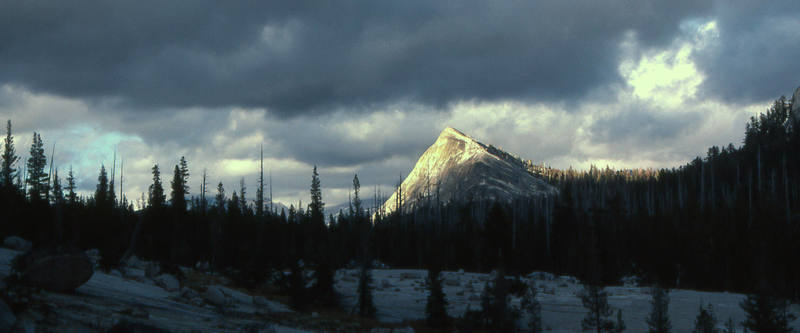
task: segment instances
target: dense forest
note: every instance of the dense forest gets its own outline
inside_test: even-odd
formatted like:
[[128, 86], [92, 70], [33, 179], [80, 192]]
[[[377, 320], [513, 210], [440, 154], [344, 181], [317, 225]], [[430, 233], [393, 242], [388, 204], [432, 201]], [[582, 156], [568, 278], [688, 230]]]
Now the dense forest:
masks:
[[425, 198], [411, 213], [399, 211], [384, 215], [378, 207], [363, 207], [358, 176], [354, 177], [350, 209], [326, 213], [317, 167], [311, 173], [309, 205], [276, 212], [265, 198], [263, 168], [253, 197], [249, 197], [243, 181], [233, 192], [223, 184], [208, 184], [205, 173], [198, 177], [202, 185], [189, 196], [189, 162], [180, 157], [170, 176], [163, 176], [159, 164], [152, 167], [152, 184], [142, 200], [144, 208], [135, 210], [128, 198], [115, 194], [125, 179], [100, 165], [94, 196], [77, 196], [74, 173], [60, 173], [46, 157], [43, 139], [35, 132], [28, 161], [19, 161], [10, 120], [6, 129], [0, 174], [0, 236], [19, 235], [41, 248], [100, 249], [103, 267], [113, 267], [132, 255], [175, 266], [209, 262], [212, 268], [230, 275], [245, 286], [262, 284], [272, 271], [294, 268], [299, 260], [308, 265], [329, 269], [376, 260], [395, 267], [426, 267], [434, 265], [453, 270], [489, 271], [500, 268], [515, 274], [541, 270], [587, 279], [593, 276], [608, 284], [618, 283], [623, 276], [635, 276], [670, 287], [748, 292], [764, 287], [789, 298], [800, 299], [800, 241], [800, 154], [800, 115], [785, 98], [780, 98], [766, 111], [748, 122], [742, 146], [710, 147], [707, 154], [677, 168], [656, 170], [617, 170], [592, 168], [588, 171], [558, 170], [530, 165], [530, 171], [559, 188], [559, 196], [522, 198], [514, 202], [469, 202], [447, 203], [433, 197]]

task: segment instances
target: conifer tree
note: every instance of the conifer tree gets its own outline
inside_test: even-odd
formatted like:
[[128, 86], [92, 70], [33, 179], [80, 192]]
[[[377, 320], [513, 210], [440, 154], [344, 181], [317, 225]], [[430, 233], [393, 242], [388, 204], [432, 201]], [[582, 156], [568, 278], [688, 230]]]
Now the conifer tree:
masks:
[[224, 214], [225, 210], [225, 201], [226, 203], [225, 192], [224, 187], [222, 182], [219, 182], [217, 186], [217, 193], [215, 199], [215, 204], [220, 214]]
[[713, 306], [710, 304], [705, 308], [701, 302], [699, 309], [698, 314], [695, 320], [695, 326], [692, 333], [717, 333], [718, 331], [716, 328], [717, 320], [715, 315], [713, 311]]
[[649, 329], [648, 333], [670, 333], [672, 328], [668, 312], [669, 301], [668, 290], [662, 288], [658, 286], [654, 286], [651, 290], [651, 294], [652, 298], [651, 303], [651, 311], [647, 319]]
[[334, 272], [329, 262], [331, 260], [321, 260], [317, 265], [314, 274], [316, 282], [312, 288], [314, 291], [314, 296], [319, 304], [329, 307], [337, 307], [339, 304], [339, 296], [334, 287], [335, 283], [334, 276]]
[[61, 204], [63, 203], [64, 199], [63, 191], [60, 180], [58, 176], [58, 171], [57, 168], [54, 172], [52, 183], [53, 183], [52, 188], [52, 194], [51, 198], [54, 205]]
[[237, 193], [238, 192], [234, 190], [228, 203], [228, 209], [229, 213], [235, 212], [240, 213], [239, 197]]
[[106, 207], [109, 202], [108, 183], [108, 179], [107, 172], [104, 166], [102, 164], [98, 177], [98, 182], [94, 196], [95, 202], [98, 207]]
[[439, 268], [435, 265], [428, 269], [428, 275], [426, 281], [429, 293], [426, 305], [426, 321], [429, 326], [438, 329], [443, 329], [448, 326], [449, 320], [446, 310], [448, 304], [443, 291], [441, 273]]
[[256, 193], [256, 216], [262, 217], [264, 213], [264, 180], [263, 157], [263, 144], [261, 147], [261, 152], [259, 182], [259, 186]]
[[[289, 305], [294, 309], [300, 311], [305, 311], [308, 305], [308, 292], [306, 286], [307, 282], [305, 277], [305, 273], [303, 269], [297, 261], [295, 261], [291, 264], [290, 273], [288, 278], [289, 300]], [[233, 196], [238, 198], [234, 190]]]
[[358, 292], [357, 307], [358, 313], [361, 317], [370, 318], [374, 318], [376, 311], [373, 301], [372, 292], [372, 278], [370, 266], [366, 261], [361, 267], [358, 284]]
[[188, 180], [190, 175], [188, 167], [188, 163], [184, 156], [181, 156], [179, 163], [180, 169], [180, 173], [182, 181], [184, 195], [188, 195], [189, 191], [189, 184]]
[[152, 167], [153, 183], [150, 185], [149, 190], [148, 202], [151, 207], [157, 209], [163, 207], [166, 201], [166, 195], [165, 195], [160, 175], [160, 172], [158, 164], [156, 164]]
[[14, 140], [12, 133], [11, 121], [7, 120], [6, 136], [3, 143], [2, 166], [0, 169], [0, 186], [10, 187], [13, 186], [13, 182], [16, 172], [15, 165], [19, 158], [16, 154], [16, 151], [14, 145]]
[[312, 174], [312, 180], [310, 192], [311, 198], [311, 202], [309, 205], [309, 213], [311, 221], [314, 225], [324, 224], [324, 204], [322, 200], [321, 186], [319, 176], [316, 165], [315, 164]]
[[505, 277], [501, 265], [501, 269], [495, 272], [495, 276], [493, 280], [487, 281], [481, 296], [481, 314], [485, 325], [499, 332], [512, 332], [515, 328], [515, 322], [519, 314], [517, 310], [509, 305], [510, 298], [509, 291], [509, 284]]
[[171, 196], [170, 200], [173, 208], [179, 212], [185, 212], [187, 207], [186, 195], [188, 194], [188, 177], [189, 175], [187, 162], [184, 157], [181, 157], [179, 164], [175, 166], [173, 174], [173, 179], [171, 183]]
[[70, 168], [67, 179], [67, 185], [66, 189], [67, 191], [67, 200], [68, 204], [73, 205], [77, 204], [77, 195], [75, 191], [76, 189], [75, 179], [72, 167], [71, 165]]
[[795, 315], [789, 312], [788, 307], [788, 302], [784, 299], [773, 296], [763, 292], [755, 294], [750, 294], [740, 303], [740, 307], [746, 312], [746, 320], [741, 324], [747, 329], [755, 333], [763, 333], [767, 332], [786, 333], [794, 331], [789, 327], [789, 323], [796, 319]]
[[360, 191], [360, 182], [358, 178], [357, 174], [355, 174], [353, 180], [353, 186], [354, 192], [352, 200], [353, 211], [353, 215], [357, 218], [361, 217], [363, 213], [362, 204], [359, 193]]
[[246, 214], [248, 210], [248, 208], [246, 196], [246, 186], [245, 181], [243, 176], [241, 179], [240, 177], [240, 192], [238, 204], [241, 209], [241, 214]]
[[526, 290], [521, 301], [521, 306], [523, 311], [529, 315], [528, 324], [527, 322], [530, 332], [537, 333], [543, 332], [542, 331], [541, 305], [537, 298], [538, 291], [534, 284], [532, 284], [526, 287]]
[[29, 186], [29, 196], [32, 201], [42, 201], [49, 191], [48, 184], [48, 174], [44, 171], [48, 161], [45, 156], [43, 143], [41, 137], [38, 133], [34, 132], [32, 145], [30, 149], [30, 156], [26, 164], [28, 176], [26, 181]]
[[614, 322], [609, 319], [612, 314], [612, 310], [608, 303], [608, 295], [604, 288], [594, 283], [585, 284], [579, 295], [583, 305], [588, 311], [587, 315], [583, 320], [581, 324], [583, 331], [594, 331], [598, 333], [611, 332], [614, 330]]

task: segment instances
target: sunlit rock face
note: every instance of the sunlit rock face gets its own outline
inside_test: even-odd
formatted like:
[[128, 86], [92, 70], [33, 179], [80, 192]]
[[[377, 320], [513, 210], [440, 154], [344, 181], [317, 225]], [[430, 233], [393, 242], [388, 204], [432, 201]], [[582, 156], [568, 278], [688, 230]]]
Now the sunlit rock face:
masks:
[[409, 175], [402, 183], [400, 190], [396, 190], [383, 205], [387, 214], [396, 210], [398, 194], [402, 190], [402, 211], [408, 211], [428, 200], [444, 202], [474, 200], [489, 200], [510, 201], [519, 197], [556, 194], [557, 190], [543, 180], [529, 173], [523, 161], [497, 148], [482, 143], [451, 127], [447, 127], [441, 133], [435, 142], [424, 152]]

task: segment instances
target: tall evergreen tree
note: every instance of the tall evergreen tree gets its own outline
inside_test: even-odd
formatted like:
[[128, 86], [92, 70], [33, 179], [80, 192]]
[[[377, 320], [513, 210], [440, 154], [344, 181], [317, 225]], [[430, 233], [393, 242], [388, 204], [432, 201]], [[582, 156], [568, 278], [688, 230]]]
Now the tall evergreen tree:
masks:
[[668, 290], [655, 285], [651, 290], [651, 311], [647, 319], [649, 333], [670, 333], [672, 328], [668, 312], [669, 301]]
[[372, 278], [370, 266], [366, 261], [361, 267], [359, 278], [357, 292], [358, 290], [357, 309], [358, 313], [361, 317], [370, 318], [374, 318], [376, 311], [373, 301], [372, 290]]
[[716, 327], [717, 321], [716, 317], [713, 311], [713, 306], [709, 303], [707, 307], [704, 307], [702, 303], [700, 303], [698, 314], [695, 320], [695, 326], [692, 333], [717, 333], [718, 331]]
[[185, 211], [186, 205], [185, 195], [183, 191], [183, 178], [181, 175], [179, 166], [175, 165], [173, 172], [173, 178], [171, 182], [170, 202], [173, 209], [177, 211]]
[[77, 193], [75, 192], [76, 188], [75, 178], [74, 175], [73, 170], [71, 165], [70, 168], [67, 179], [67, 188], [66, 186], [67, 194], [67, 200], [68, 204], [73, 205], [77, 203]]
[[149, 206], [157, 209], [163, 207], [166, 201], [166, 195], [165, 195], [160, 175], [160, 170], [158, 164], [156, 164], [152, 167], [153, 183], [149, 187], [148, 200]]
[[[291, 265], [288, 280], [289, 302], [289, 306], [298, 311], [305, 311], [309, 304], [309, 298], [308, 291], [306, 287], [307, 283], [304, 270], [296, 260]], [[233, 196], [236, 196], [235, 191], [234, 192]]]
[[339, 296], [334, 287], [335, 283], [334, 272], [330, 264], [330, 260], [321, 260], [317, 265], [314, 274], [315, 282], [312, 288], [314, 292], [314, 296], [317, 302], [324, 306], [331, 307], [337, 307], [339, 304]]
[[587, 283], [583, 288], [579, 295], [583, 305], [588, 311], [587, 315], [583, 320], [581, 324], [583, 331], [594, 331], [598, 333], [609, 332], [613, 332], [615, 327], [614, 322], [609, 319], [612, 314], [612, 310], [608, 303], [608, 295], [602, 286], [592, 283]]
[[217, 186], [217, 193], [215, 197], [215, 204], [220, 214], [223, 214], [225, 211], [225, 205], [226, 199], [225, 194], [225, 190], [222, 182], [219, 182]]
[[180, 169], [180, 174], [182, 178], [183, 191], [184, 195], [188, 195], [189, 191], [189, 177], [190, 175], [188, 167], [188, 163], [184, 156], [181, 156], [179, 163]]
[[47, 166], [47, 160], [45, 156], [43, 143], [41, 137], [38, 133], [34, 132], [32, 145], [30, 149], [30, 156], [26, 164], [27, 170], [27, 183], [29, 186], [28, 193], [31, 200], [36, 201], [44, 200], [44, 198], [48, 193], [49, 189], [48, 184], [49, 179], [48, 175], [45, 171], [45, 167]]
[[263, 157], [263, 144], [261, 147], [260, 163], [259, 186], [256, 193], [256, 216], [262, 217], [264, 213], [264, 180]]
[[243, 176], [241, 179], [240, 177], [240, 193], [238, 205], [241, 209], [242, 214], [247, 214], [249, 208], [247, 203], [246, 194], [246, 184]]
[[16, 172], [16, 168], [14, 167], [19, 158], [16, 154], [16, 151], [14, 145], [14, 140], [12, 133], [11, 121], [7, 120], [6, 136], [3, 143], [2, 166], [0, 169], [0, 186], [10, 187], [13, 186], [13, 182]]
[[173, 175], [173, 179], [171, 183], [171, 196], [170, 200], [173, 208], [179, 212], [185, 212], [187, 208], [187, 202], [186, 197], [188, 194], [188, 180], [189, 174], [187, 160], [182, 156], [178, 165], [175, 166]]
[[[447, 314], [446, 308], [448, 304], [443, 291], [441, 273], [440, 269], [435, 265], [428, 269], [428, 274], [426, 282], [429, 292], [426, 305], [426, 321], [429, 326], [438, 329], [445, 329], [449, 323], [449, 318]], [[357, 181], [357, 177], [354, 181]]]
[[311, 202], [309, 205], [309, 215], [312, 223], [317, 224], [324, 224], [324, 204], [322, 200], [321, 186], [319, 177], [316, 164], [313, 169], [311, 187], [310, 192], [311, 198]]
[[64, 196], [63, 191], [60, 180], [58, 176], [58, 171], [57, 168], [54, 172], [52, 182], [52, 194], [51, 199], [53, 204], [62, 204], [64, 200]]
[[362, 204], [359, 193], [360, 191], [360, 182], [358, 178], [357, 174], [355, 174], [353, 180], [353, 186], [354, 192], [352, 200], [353, 214], [356, 218], [360, 219], [363, 213]]
[[746, 320], [741, 324], [747, 329], [755, 333], [764, 333], [769, 332], [782, 333], [786, 333], [794, 331], [788, 325], [796, 318], [794, 314], [790, 313], [788, 309], [788, 302], [781, 298], [773, 296], [763, 292], [755, 294], [750, 294], [740, 303], [740, 307], [746, 312]]
[[111, 203], [110, 201], [108, 187], [108, 179], [107, 172], [103, 164], [101, 167], [98, 177], [98, 182], [95, 193], [94, 198], [95, 202], [98, 207], [105, 207]]
[[538, 292], [536, 287], [533, 283], [527, 287], [521, 301], [521, 307], [524, 312], [528, 314], [529, 318], [527, 324], [531, 333], [538, 333], [542, 332], [541, 304], [537, 299]]

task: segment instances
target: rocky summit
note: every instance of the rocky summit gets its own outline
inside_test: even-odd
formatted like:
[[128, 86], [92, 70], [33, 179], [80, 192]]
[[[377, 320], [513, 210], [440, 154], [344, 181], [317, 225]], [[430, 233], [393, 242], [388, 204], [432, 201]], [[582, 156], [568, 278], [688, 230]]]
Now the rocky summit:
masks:
[[448, 126], [441, 133], [434, 143], [424, 152], [409, 175], [383, 205], [384, 211], [388, 213], [395, 211], [399, 204], [405, 212], [429, 200], [437, 200], [444, 202], [475, 200], [486, 200], [509, 201], [523, 197], [557, 194], [557, 189], [530, 172], [522, 160], [493, 146], [484, 144], [454, 128]]

